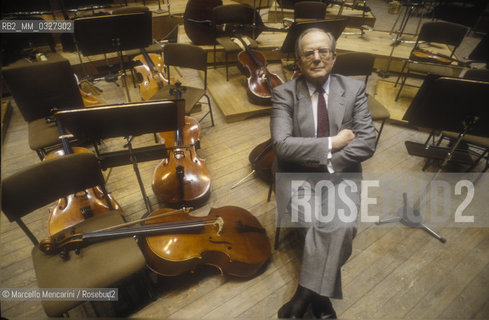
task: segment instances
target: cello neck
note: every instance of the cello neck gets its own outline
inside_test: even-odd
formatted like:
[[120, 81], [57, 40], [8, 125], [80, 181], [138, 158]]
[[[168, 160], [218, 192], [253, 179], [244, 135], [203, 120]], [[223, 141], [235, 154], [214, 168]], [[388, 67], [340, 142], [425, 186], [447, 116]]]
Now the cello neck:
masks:
[[72, 135], [67, 134], [63, 126], [59, 120], [60, 119], [56, 119], [56, 122], [60, 136], [59, 135], [62, 144], [63, 150], [65, 154], [65, 155], [74, 153], [69, 142], [69, 137], [72, 137]]
[[154, 64], [151, 58], [148, 54], [144, 48], [142, 48], [140, 49], [143, 56], [146, 61], [147, 64], [149, 68], [152, 73], [157, 72], [155, 68]]
[[[57, 242], [51, 238], [41, 241], [39, 247], [42, 252], [49, 255], [54, 255], [60, 253], [65, 253], [71, 250], [78, 250], [91, 244], [109, 240], [135, 236], [145, 236], [166, 234], [179, 233], [190, 233], [202, 231], [206, 225], [220, 225], [218, 219], [205, 219], [189, 221], [165, 223], [150, 225], [146, 225], [138, 227], [88, 232], [69, 235]], [[220, 233], [220, 227], [217, 232]]]
[[243, 45], [245, 49], [245, 50], [250, 56], [254, 64], [258, 67], [262, 67], [262, 64], [253, 52], [253, 51], [247, 44], [241, 36], [237, 36], [237, 37]]

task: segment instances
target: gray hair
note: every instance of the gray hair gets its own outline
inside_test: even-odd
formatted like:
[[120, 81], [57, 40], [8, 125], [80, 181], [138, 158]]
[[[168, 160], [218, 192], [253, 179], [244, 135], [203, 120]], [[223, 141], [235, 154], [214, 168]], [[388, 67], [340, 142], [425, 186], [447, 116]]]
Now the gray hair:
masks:
[[333, 54], [335, 53], [336, 45], [336, 41], [335, 37], [331, 33], [319, 28], [309, 28], [303, 31], [299, 36], [296, 41], [295, 46], [295, 53], [296, 59], [300, 59], [298, 58], [300, 57], [302, 52], [301, 43], [302, 40], [305, 35], [312, 32], [320, 32], [325, 34], [329, 36], [331, 48], [330, 46], [331, 51], [332, 50]]

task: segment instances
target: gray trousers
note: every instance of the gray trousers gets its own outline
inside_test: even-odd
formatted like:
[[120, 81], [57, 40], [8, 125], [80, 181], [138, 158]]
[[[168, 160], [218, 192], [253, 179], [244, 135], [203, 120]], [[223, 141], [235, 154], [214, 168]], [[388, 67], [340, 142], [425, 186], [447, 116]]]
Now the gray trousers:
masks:
[[[290, 214], [289, 219], [299, 219], [299, 232], [304, 236], [304, 247], [299, 280], [299, 284], [323, 296], [338, 299], [342, 299], [341, 268], [352, 254], [352, 243], [357, 231], [357, 218], [360, 213], [360, 181], [349, 181], [357, 186], [356, 187], [340, 182], [329, 184], [329, 188], [323, 188], [319, 194], [320, 205], [316, 204], [318, 213], [314, 212], [314, 203], [318, 194], [312, 189], [302, 189], [297, 197], [289, 197], [289, 203], [285, 211]], [[311, 199], [312, 214], [296, 199], [305, 197]], [[355, 192], [349, 192], [346, 197], [339, 195], [340, 183], [350, 191], [355, 190]], [[332, 186], [335, 191], [328, 195]], [[291, 192], [285, 182], [283, 186]], [[314, 185], [317, 181], [310, 183]]]

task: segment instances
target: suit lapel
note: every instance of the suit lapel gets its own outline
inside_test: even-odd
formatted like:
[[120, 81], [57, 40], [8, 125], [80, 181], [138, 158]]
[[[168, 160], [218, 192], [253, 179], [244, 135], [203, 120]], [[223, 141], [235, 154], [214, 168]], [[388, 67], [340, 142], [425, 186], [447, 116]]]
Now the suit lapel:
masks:
[[311, 101], [306, 83], [303, 77], [300, 77], [297, 81], [297, 104], [298, 108], [297, 113], [297, 119], [300, 129], [299, 136], [306, 137], [315, 137], [315, 127], [313, 114], [312, 112]]
[[340, 85], [336, 77], [330, 75], [330, 88], [328, 100], [328, 113], [330, 125], [330, 135], [336, 135], [338, 132], [341, 126], [344, 115], [345, 110], [345, 106], [344, 89]]

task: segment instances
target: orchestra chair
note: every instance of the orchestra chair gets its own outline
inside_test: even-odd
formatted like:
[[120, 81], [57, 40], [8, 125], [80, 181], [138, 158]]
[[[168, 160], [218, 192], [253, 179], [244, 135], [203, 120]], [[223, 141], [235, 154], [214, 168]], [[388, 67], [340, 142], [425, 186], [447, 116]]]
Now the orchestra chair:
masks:
[[[423, 43], [430, 43], [445, 44], [451, 48], [450, 58], [454, 58], [454, 53], [461, 43], [468, 31], [468, 27], [453, 23], [443, 22], [426, 22], [421, 27], [416, 42], [408, 60], [406, 60], [396, 81], [395, 88], [401, 79], [401, 85], [395, 99], [397, 101], [404, 86], [407, 77], [414, 72], [417, 74], [431, 74], [443, 76], [455, 76], [453, 67], [446, 63], [437, 62], [437, 60], [432, 58], [420, 58], [415, 55], [419, 50], [423, 50]], [[431, 53], [436, 56], [436, 52]]]
[[[40, 213], [39, 209], [65, 196], [99, 185], [108, 201], [104, 179], [97, 159], [94, 154], [82, 153], [75, 153], [51, 160], [44, 161], [24, 169], [2, 180], [2, 210], [10, 222], [16, 222], [34, 244], [31, 253], [38, 288], [123, 288], [123, 281], [145, 270], [145, 259], [135, 240], [131, 237], [99, 242], [80, 249], [79, 254], [69, 251], [69, 259], [65, 260], [59, 255], [48, 255], [40, 250], [39, 242], [34, 234], [33, 227], [28, 228], [21, 218], [32, 213]], [[74, 232], [88, 232], [124, 223], [122, 216], [116, 211], [109, 211], [85, 220], [74, 227]], [[51, 317], [65, 315], [72, 309], [85, 301], [75, 301], [59, 300], [53, 301], [41, 300], [42, 305], [46, 314]], [[53, 236], [58, 236], [62, 233], [71, 234], [72, 227]]]
[[259, 47], [255, 40], [242, 34], [244, 30], [240, 29], [247, 26], [250, 27], [253, 25], [254, 17], [254, 11], [250, 6], [242, 4], [230, 4], [226, 5], [221, 5], [213, 8], [213, 23], [218, 29], [216, 32], [216, 41], [214, 44], [214, 67], [216, 67], [216, 44], [223, 46], [226, 72], [226, 81], [228, 81], [228, 58], [229, 54], [243, 51], [243, 48], [231, 39], [234, 34], [239, 35], [248, 43], [248, 46], [252, 49]]
[[[367, 84], [369, 76], [372, 74], [375, 57], [373, 54], [362, 52], [351, 52], [337, 55], [335, 63], [331, 72], [347, 76], [365, 76], [365, 85]], [[367, 94], [368, 100], [368, 104], [371, 115], [373, 121], [380, 121], [381, 124], [378, 130], [376, 127], [377, 137], [375, 144], [376, 147], [384, 127], [385, 122], [390, 118], [390, 114], [386, 107], [371, 95]]]
[[[208, 111], [203, 115], [199, 121], [200, 122], [208, 115], [210, 115], [212, 126], [214, 126], [214, 122], [211, 103], [210, 99], [207, 93], [207, 52], [200, 47], [194, 45], [177, 43], [167, 43], [163, 49], [164, 61], [167, 66], [168, 79], [171, 79], [170, 70], [171, 66], [175, 67], [195, 69], [195, 70], [204, 72], [204, 84], [202, 89], [201, 87], [185, 86], [180, 98], [185, 99], [185, 114], [190, 115], [196, 104], [204, 97], [207, 99]], [[165, 99], [174, 99], [175, 97], [173, 93], [174, 85], [167, 85], [158, 91], [152, 98], [152, 100]]]
[[83, 107], [83, 101], [72, 69], [68, 60], [57, 54], [46, 54], [47, 61], [37, 61], [31, 62], [24, 59], [18, 61], [3, 68], [2, 75], [8, 88], [28, 126], [28, 137], [29, 147], [36, 151], [41, 161], [48, 152], [60, 147], [59, 132], [56, 123], [47, 121], [53, 108]]
[[300, 1], [295, 3], [294, 8], [294, 21], [302, 19], [324, 20], [326, 15], [327, 3], [318, 1]]

